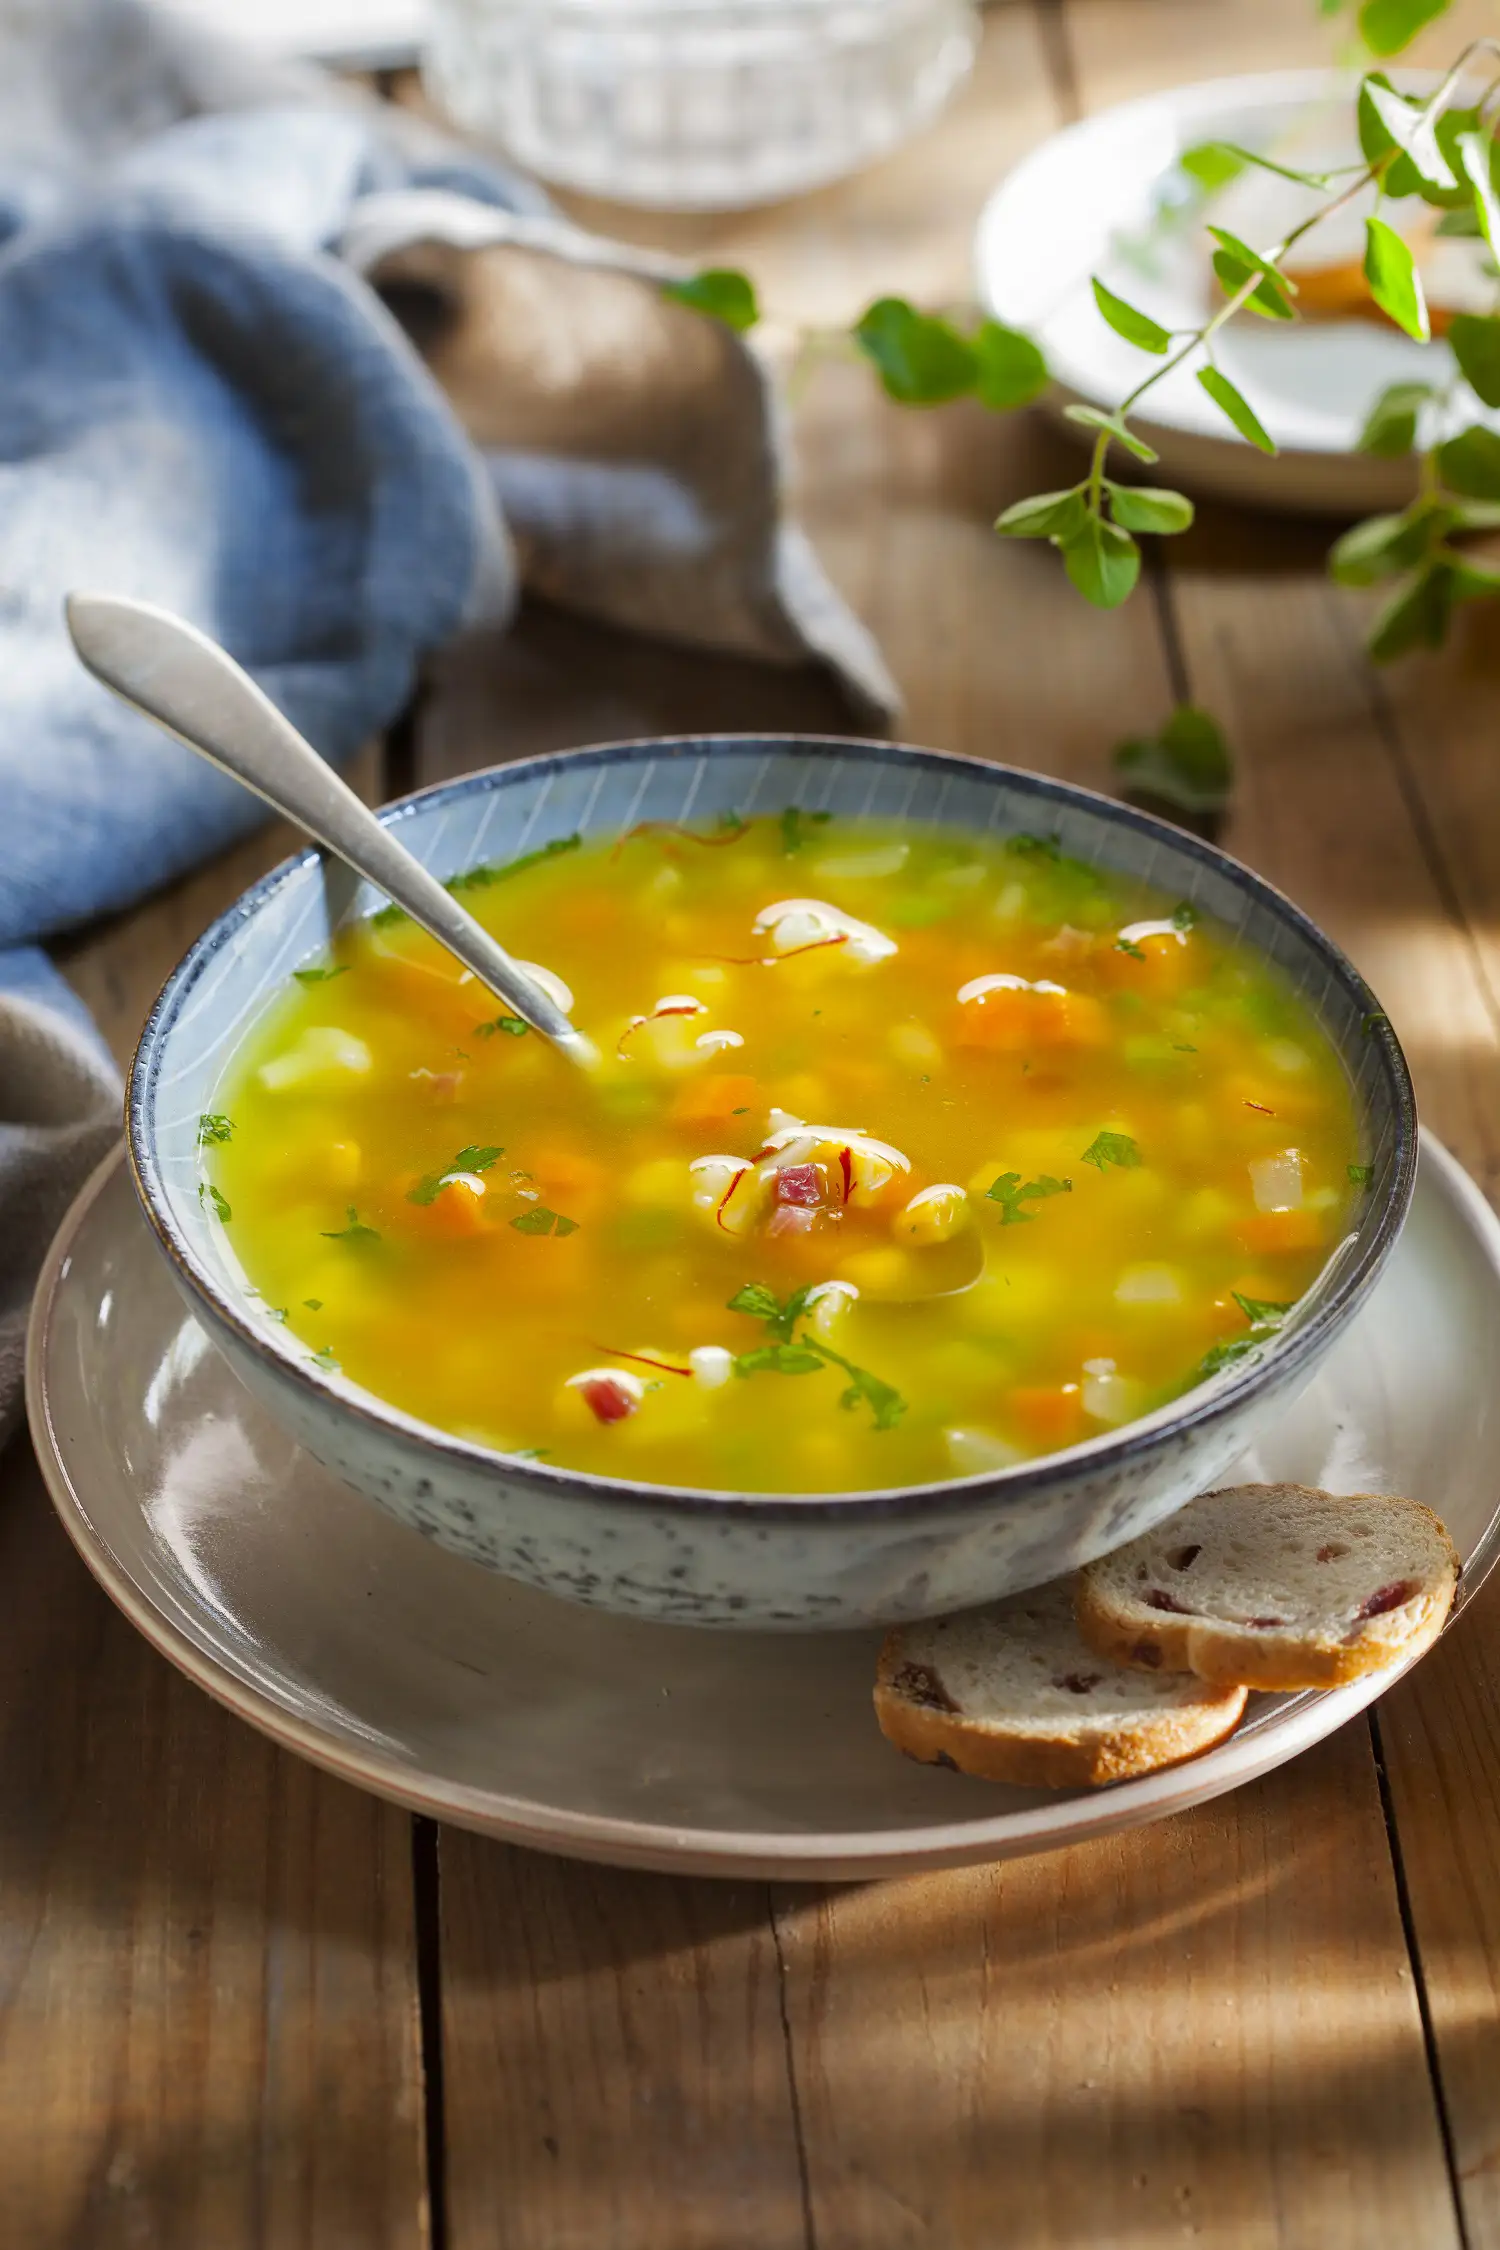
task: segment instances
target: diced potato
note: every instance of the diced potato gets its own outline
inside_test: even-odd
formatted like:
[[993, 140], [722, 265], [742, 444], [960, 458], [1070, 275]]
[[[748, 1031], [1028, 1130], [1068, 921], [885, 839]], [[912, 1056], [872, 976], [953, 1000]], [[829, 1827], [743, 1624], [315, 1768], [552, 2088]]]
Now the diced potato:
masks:
[[961, 1477], [999, 1472], [1014, 1465], [1026, 1457], [1022, 1449], [993, 1431], [980, 1427], [954, 1427], [943, 1431], [943, 1441], [952, 1474]]
[[341, 1076], [369, 1074], [374, 1064], [370, 1048], [362, 1039], [338, 1027], [318, 1026], [306, 1028], [292, 1045], [260, 1066], [255, 1076], [267, 1091], [280, 1092], [323, 1086]]
[[892, 1231], [898, 1240], [927, 1245], [948, 1241], [965, 1226], [972, 1224], [972, 1215], [965, 1190], [954, 1183], [941, 1183], [919, 1191], [892, 1218]]
[[937, 1038], [926, 1025], [913, 1019], [904, 1019], [893, 1024], [888, 1035], [888, 1048], [894, 1059], [911, 1070], [930, 1073], [942, 1066], [943, 1050]]
[[1117, 1281], [1113, 1295], [1118, 1304], [1135, 1307], [1176, 1307], [1183, 1301], [1183, 1277], [1179, 1269], [1163, 1264], [1138, 1264], [1124, 1270]]

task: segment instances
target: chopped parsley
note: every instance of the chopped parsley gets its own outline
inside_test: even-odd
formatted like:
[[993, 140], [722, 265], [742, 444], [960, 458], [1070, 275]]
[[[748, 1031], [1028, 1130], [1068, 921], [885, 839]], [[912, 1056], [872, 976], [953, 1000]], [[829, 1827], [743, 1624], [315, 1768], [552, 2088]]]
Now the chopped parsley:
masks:
[[1199, 917], [1198, 911], [1191, 903], [1184, 901], [1175, 908], [1171, 917], [1172, 924], [1175, 930], [1185, 933], [1196, 927]]
[[449, 1163], [437, 1171], [426, 1176], [408, 1193], [407, 1201], [422, 1206], [431, 1205], [443, 1187], [459, 1173], [482, 1174], [490, 1169], [504, 1152], [501, 1146], [476, 1146], [471, 1144], [460, 1150]]
[[1194, 1054], [1198, 1052], [1196, 1046], [1185, 1043], [1173, 1043], [1173, 1051], [1188, 1054]]
[[470, 890], [488, 888], [555, 857], [580, 848], [583, 841], [581, 833], [576, 832], [568, 836], [551, 840], [546, 844], [507, 863], [481, 865], [450, 877], [443, 886], [454, 896]]
[[1143, 947], [1135, 941], [1121, 935], [1116, 941], [1114, 949], [1138, 960], [1145, 960], [1147, 956]]
[[1006, 844], [1007, 853], [1020, 857], [1039, 857], [1057, 861], [1061, 856], [1061, 839], [1057, 833], [1046, 836], [1021, 832], [1008, 837]]
[[807, 812], [795, 806], [788, 806], [781, 814], [779, 822], [784, 855], [791, 856], [800, 851], [807, 840], [803, 825], [824, 825], [832, 818], [828, 811]]
[[326, 1345], [313, 1355], [312, 1364], [324, 1371], [339, 1371], [339, 1362], [331, 1347]]
[[288, 1308], [266, 1305], [265, 1310], [268, 1316], [279, 1323], [285, 1323], [288, 1319]]
[[1092, 1165], [1101, 1173], [1110, 1165], [1124, 1169], [1137, 1168], [1142, 1161], [1137, 1144], [1130, 1135], [1105, 1130], [1100, 1132], [1079, 1160]]
[[542, 1236], [549, 1235], [566, 1236], [578, 1230], [578, 1222], [539, 1204], [512, 1218], [509, 1224], [524, 1235]]
[[200, 1203], [208, 1203], [221, 1222], [227, 1223], [232, 1215], [231, 1206], [216, 1185], [205, 1181], [200, 1183], [198, 1192]]
[[1350, 1163], [1347, 1167], [1349, 1183], [1360, 1186], [1366, 1186], [1370, 1183], [1373, 1173], [1373, 1167], [1368, 1164]]
[[315, 1310], [319, 1310], [323, 1309], [323, 1300], [315, 1299], [307, 1299], [302, 1301], [306, 1309]]
[[1250, 1325], [1248, 1334], [1220, 1341], [1210, 1348], [1200, 1363], [1197, 1378], [1204, 1379], [1251, 1356], [1279, 1330], [1293, 1305], [1289, 1303], [1253, 1299], [1238, 1291], [1233, 1291], [1234, 1300]]
[[789, 1342], [796, 1321], [803, 1313], [816, 1285], [806, 1285], [793, 1291], [784, 1305], [769, 1288], [757, 1281], [742, 1286], [728, 1302], [726, 1308], [765, 1321], [769, 1334], [783, 1342]]
[[1072, 1181], [1045, 1174], [1023, 1186], [1020, 1172], [1009, 1172], [999, 1176], [986, 1192], [986, 1198], [1001, 1204], [1001, 1225], [1031, 1222], [1037, 1215], [1022, 1208], [1023, 1202], [1072, 1192]]
[[844, 1409], [852, 1409], [863, 1401], [871, 1407], [876, 1431], [892, 1428], [906, 1410], [906, 1401], [895, 1388], [821, 1343], [810, 1343], [809, 1347], [825, 1360], [841, 1368], [851, 1379], [849, 1388], [841, 1395], [840, 1404]]
[[366, 1240], [377, 1241], [381, 1239], [378, 1231], [360, 1221], [355, 1207], [346, 1207], [347, 1226], [339, 1230], [321, 1230], [324, 1239], [339, 1240]]
[[319, 966], [292, 971], [296, 980], [305, 985], [313, 985], [332, 980], [348, 972], [348, 963], [331, 966]]
[[199, 1118], [197, 1139], [200, 1146], [227, 1142], [233, 1137], [234, 1121], [224, 1113], [202, 1113]]
[[524, 1461], [541, 1459], [547, 1456], [549, 1449], [538, 1447], [528, 1447], [512, 1450], [507, 1456], [513, 1460]]
[[525, 1036], [531, 1028], [525, 1019], [515, 1015], [503, 1014], [496, 1018], [475, 1027], [477, 1036], [488, 1039], [502, 1033], [512, 1037]]
[[737, 1376], [747, 1376], [755, 1372], [768, 1371], [788, 1375], [808, 1374], [821, 1371], [824, 1363], [818, 1354], [809, 1347], [782, 1342], [765, 1345], [734, 1358], [734, 1371]]

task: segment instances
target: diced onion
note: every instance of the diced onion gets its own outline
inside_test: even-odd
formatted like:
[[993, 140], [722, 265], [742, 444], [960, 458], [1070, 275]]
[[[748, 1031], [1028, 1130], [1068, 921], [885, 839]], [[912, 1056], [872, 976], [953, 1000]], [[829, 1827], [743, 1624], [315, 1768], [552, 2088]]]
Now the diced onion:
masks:
[[1127, 1269], [1121, 1275], [1114, 1291], [1116, 1302], [1123, 1304], [1177, 1304], [1182, 1298], [1181, 1277], [1173, 1267], [1161, 1265], [1139, 1265]]
[[1293, 1147], [1248, 1164], [1255, 1206], [1261, 1212], [1276, 1212], [1300, 1209], [1304, 1199], [1301, 1152]]
[[1028, 980], [1017, 975], [1006, 973], [994, 973], [972, 979], [958, 990], [957, 998], [960, 1004], [982, 1001], [989, 993], [1000, 990], [1022, 991], [1059, 996], [1065, 995], [1065, 987], [1049, 980]]
[[571, 1014], [574, 1004], [574, 995], [563, 979], [544, 966], [526, 961], [519, 961], [518, 965], [540, 988], [564, 1014]]
[[710, 1345], [694, 1348], [688, 1355], [688, 1362], [697, 1383], [706, 1389], [718, 1389], [731, 1379], [735, 1355], [723, 1346]]
[[372, 1069], [372, 1052], [365, 1042], [347, 1031], [334, 1027], [313, 1026], [305, 1029], [294, 1045], [259, 1067], [257, 1077], [268, 1091], [282, 1091], [304, 1082], [344, 1072], [362, 1075]]
[[877, 929], [825, 902], [808, 898], [779, 901], [763, 909], [753, 924], [756, 935], [769, 933], [776, 953], [785, 954], [837, 938], [843, 941], [842, 950], [852, 958], [869, 963], [893, 956], [898, 950], [896, 942]]

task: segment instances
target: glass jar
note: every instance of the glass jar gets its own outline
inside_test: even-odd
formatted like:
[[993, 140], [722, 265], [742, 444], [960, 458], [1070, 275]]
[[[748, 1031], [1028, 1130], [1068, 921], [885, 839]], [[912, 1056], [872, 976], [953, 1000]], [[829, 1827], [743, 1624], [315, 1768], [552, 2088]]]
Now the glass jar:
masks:
[[433, 0], [424, 72], [430, 93], [455, 121], [546, 181], [609, 199], [659, 209], [724, 210], [775, 200], [832, 181], [881, 157], [934, 114], [969, 70], [977, 38], [977, 14], [969, 0]]

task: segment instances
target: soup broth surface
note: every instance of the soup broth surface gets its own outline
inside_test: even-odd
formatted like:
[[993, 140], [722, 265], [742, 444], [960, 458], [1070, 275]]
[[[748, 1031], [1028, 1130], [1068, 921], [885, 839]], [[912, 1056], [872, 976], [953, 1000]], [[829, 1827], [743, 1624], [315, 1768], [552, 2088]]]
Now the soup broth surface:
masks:
[[1179, 900], [1063, 857], [1053, 839], [873, 825], [794, 812], [700, 832], [652, 826], [613, 844], [572, 840], [456, 880], [467, 906], [515, 954], [543, 967], [604, 1059], [590, 1075], [561, 1058], [395, 909], [340, 934], [333, 954], [298, 971], [237, 1054], [200, 1130], [209, 1200], [263, 1305], [318, 1361], [440, 1429], [557, 1465], [690, 1487], [764, 1492], [854, 1490], [964, 1476], [1068, 1446], [1153, 1410], [1267, 1340], [1346, 1231], [1365, 1178], [1342, 1067], [1313, 1017], [1272, 968]]

